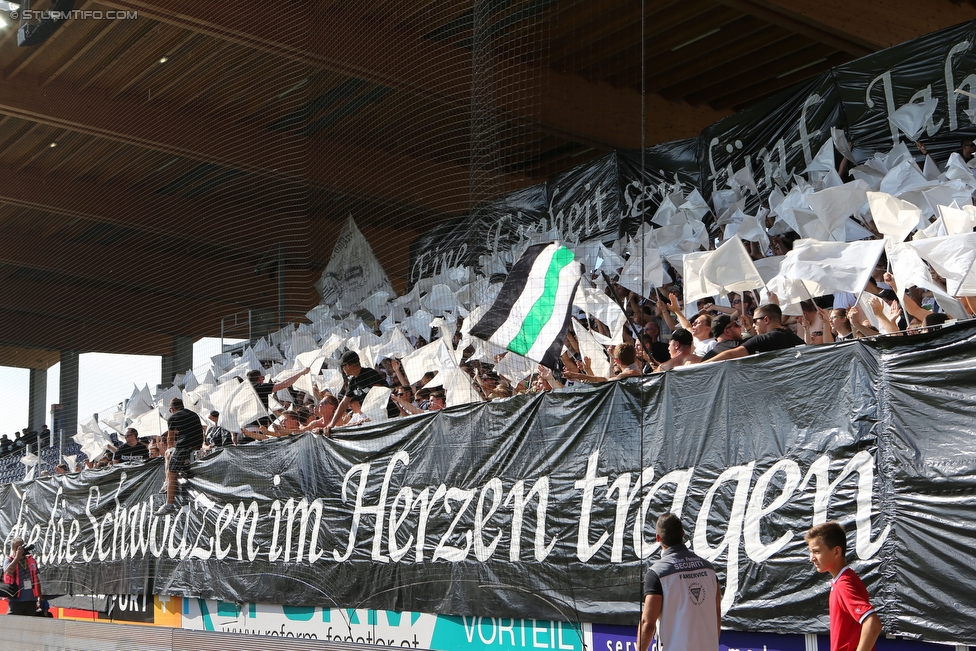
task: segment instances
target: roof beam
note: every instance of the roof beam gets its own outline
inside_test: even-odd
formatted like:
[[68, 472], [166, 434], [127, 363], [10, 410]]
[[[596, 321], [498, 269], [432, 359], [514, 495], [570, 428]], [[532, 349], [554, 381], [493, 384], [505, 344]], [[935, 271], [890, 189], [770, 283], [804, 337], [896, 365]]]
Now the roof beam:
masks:
[[[117, 287], [101, 287], [66, 281], [62, 278], [52, 277], [44, 280], [32, 280], [24, 278], [0, 283], [0, 310], [71, 321], [78, 325], [104, 327], [124, 324], [127, 329], [147, 333], [200, 333], [217, 331], [221, 317], [242, 310], [238, 307], [221, 312], [219, 303], [184, 297], [172, 291], [147, 292]], [[36, 333], [38, 345], [47, 341], [47, 330]], [[5, 266], [3, 276], [7, 276], [9, 268]]]
[[[98, 187], [88, 183], [46, 177], [26, 170], [19, 172], [0, 167], [0, 202], [55, 214], [97, 222], [119, 225], [157, 235], [173, 237], [196, 242], [211, 241], [219, 225], [217, 221], [221, 213], [233, 214], [238, 221], [242, 212], [234, 210], [233, 204], [218, 204], [201, 199], [191, 202], [177, 195], [147, 193], [114, 186]], [[272, 220], [255, 220], [248, 221], [249, 238], [275, 241], [276, 230]], [[223, 238], [233, 250], [234, 237]]]
[[45, 370], [60, 362], [60, 351], [43, 348], [39, 348], [16, 346], [0, 345], [0, 366]]
[[855, 3], [848, 0], [716, 0], [721, 3], [857, 57], [972, 19], [972, 10], [963, 3], [950, 0], [928, 0], [921, 2], [914, 0], [859, 0]]
[[[472, 52], [401, 30], [393, 24], [345, 11], [321, 10], [317, 18], [327, 25], [328, 35], [317, 34], [312, 38], [298, 21], [308, 20], [308, 13], [295, 5], [293, 25], [285, 18], [269, 22], [266, 4], [252, 0], [238, 0], [233, 11], [214, 12], [195, 0], [104, 0], [104, 4], [138, 11], [152, 18], [342, 73], [467, 106], [472, 101]], [[496, 76], [524, 92], [496, 94], [495, 107], [515, 119], [532, 124], [542, 130], [602, 149], [634, 149], [641, 145], [642, 98], [637, 91], [588, 82], [580, 77], [510, 61], [496, 62]], [[706, 106], [677, 105], [657, 95], [646, 95], [645, 143], [655, 143], [698, 135], [703, 128], [729, 114]], [[310, 11], [312, 3], [299, 3]], [[537, 99], [526, 103], [526, 95]]]
[[[260, 305], [274, 305], [276, 298], [269, 294], [268, 300], [256, 301], [254, 287], [274, 287], [255, 276], [254, 257], [203, 260], [173, 253], [184, 248], [159, 246], [160, 240], [152, 240], [151, 246], [135, 248], [127, 244], [103, 245], [67, 240], [60, 237], [40, 238], [20, 230], [11, 233], [9, 229], [1, 234], [5, 246], [0, 247], [0, 264], [23, 269], [54, 273], [75, 284], [85, 284], [84, 290], [97, 296], [101, 292], [110, 293], [107, 304], [114, 312], [132, 309], [142, 302], [161, 297], [173, 297], [181, 310], [200, 312], [217, 319], [228, 314]], [[315, 280], [307, 269], [287, 268], [286, 275], [307, 288]], [[172, 276], [161, 270], [179, 270], [180, 282], [173, 282]], [[51, 299], [41, 292], [33, 296], [39, 302], [49, 303]], [[107, 284], [101, 291], [92, 285]], [[5, 269], [0, 274], [0, 279], [10, 272]]]
[[[34, 81], [19, 77], [0, 84], [0, 113], [123, 143], [256, 174], [264, 177], [299, 183], [310, 181], [315, 185], [370, 198], [377, 197], [389, 203], [409, 205], [446, 216], [461, 213], [469, 208], [470, 172], [469, 167], [410, 156], [317, 137], [313, 139], [288, 131], [275, 131], [255, 125], [252, 120], [241, 120], [217, 132], [211, 120], [197, 112], [174, 112], [162, 104], [134, 102], [124, 96], [110, 102], [95, 91], [79, 93], [59, 82], [40, 88]], [[501, 191], [510, 191], [530, 184], [533, 180], [512, 174], [497, 181]], [[295, 151], [315, 151], [314, 163], [310, 165]], [[163, 128], [159, 125], [179, 125], [179, 129]], [[389, 174], [390, 168], [397, 169], [398, 174]], [[383, 164], [375, 164], [381, 156]]]
[[[197, 115], [173, 113], [161, 105], [147, 105], [122, 98], [107, 102], [98, 92], [80, 93], [57, 81], [41, 88], [35, 80], [17, 78], [0, 84], [0, 112], [29, 121], [38, 122], [111, 140], [144, 147], [196, 160], [205, 161], [260, 174], [287, 178], [290, 174], [273, 169], [280, 159], [282, 168], [289, 158], [294, 158], [295, 141], [305, 141], [301, 136], [256, 128], [246, 123], [235, 125], [230, 137], [218, 138], [213, 124]], [[179, 129], [158, 129], [152, 125], [179, 125]], [[249, 147], [241, 147], [241, 140], [248, 143]], [[296, 168], [292, 174], [300, 174]]]
[[42, 314], [21, 312], [0, 307], [0, 344], [16, 347], [36, 348], [42, 346], [46, 348], [60, 350], [75, 350], [81, 352], [101, 352], [121, 354], [159, 355], [172, 355], [173, 336], [167, 333], [136, 330], [116, 323], [89, 323], [70, 318], [54, 317]]

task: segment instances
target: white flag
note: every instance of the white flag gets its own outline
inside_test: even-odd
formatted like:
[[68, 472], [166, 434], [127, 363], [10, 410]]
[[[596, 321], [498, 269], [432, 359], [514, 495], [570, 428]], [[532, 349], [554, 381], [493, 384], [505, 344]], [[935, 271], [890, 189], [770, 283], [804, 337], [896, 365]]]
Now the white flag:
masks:
[[138, 417], [130, 423], [130, 427], [135, 428], [140, 437], [153, 436], [162, 436], [168, 431], [168, 424], [157, 409], [151, 409]]
[[390, 297], [396, 295], [387, 275], [380, 264], [369, 244], [356, 225], [354, 219], [350, 216], [339, 235], [327, 265], [316, 285], [324, 305], [339, 305], [344, 312], [353, 311], [372, 294], [381, 291], [386, 291]]
[[847, 292], [857, 294], [863, 290], [884, 248], [884, 240], [859, 241], [847, 243], [839, 242], [822, 242], [806, 239], [795, 241], [793, 250], [788, 253], [781, 266], [780, 272], [786, 279], [809, 281], [819, 284], [825, 293], [834, 293]]
[[898, 242], [902, 242], [913, 230], [919, 226], [922, 211], [914, 205], [883, 192], [868, 192], [867, 197], [871, 212], [878, 231]]
[[974, 272], [974, 261], [976, 261], [976, 233], [971, 232], [966, 234], [925, 239], [909, 242], [918, 252], [946, 281], [946, 289], [951, 296], [967, 296], [976, 295], [976, 272]]
[[722, 286], [722, 295], [731, 292], [742, 292], [763, 287], [764, 283], [750, 256], [738, 236], [733, 236], [714, 251], [710, 252], [700, 270], [700, 276], [708, 284]]
[[233, 388], [225, 403], [218, 408], [219, 414], [218, 425], [229, 431], [240, 433], [243, 427], [263, 417], [268, 416], [268, 412], [264, 407], [252, 384], [248, 381], [243, 381]]
[[657, 248], [643, 247], [644, 249], [635, 251], [628, 260], [619, 277], [618, 284], [646, 298], [650, 296], [653, 289], [664, 284], [665, 275], [660, 254]]

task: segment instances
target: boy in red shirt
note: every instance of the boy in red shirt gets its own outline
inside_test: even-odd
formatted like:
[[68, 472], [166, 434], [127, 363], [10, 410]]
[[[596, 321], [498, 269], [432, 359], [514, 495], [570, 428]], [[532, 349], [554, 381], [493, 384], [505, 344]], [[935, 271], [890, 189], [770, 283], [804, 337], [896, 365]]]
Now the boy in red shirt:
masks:
[[808, 545], [811, 560], [818, 572], [829, 572], [832, 577], [829, 602], [830, 638], [830, 651], [874, 651], [875, 643], [881, 632], [881, 621], [870, 602], [866, 588], [858, 575], [846, 565], [846, 534], [841, 524], [831, 521], [812, 527], [804, 536]]

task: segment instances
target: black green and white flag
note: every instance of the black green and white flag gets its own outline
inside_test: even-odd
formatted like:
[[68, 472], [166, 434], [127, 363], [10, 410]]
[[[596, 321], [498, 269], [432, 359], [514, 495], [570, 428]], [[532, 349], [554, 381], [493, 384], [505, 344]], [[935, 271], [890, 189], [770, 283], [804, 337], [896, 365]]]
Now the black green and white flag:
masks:
[[581, 277], [581, 268], [572, 251], [558, 243], [531, 245], [513, 267], [491, 308], [471, 330], [471, 334], [553, 369], [561, 353], [570, 318], [573, 299]]

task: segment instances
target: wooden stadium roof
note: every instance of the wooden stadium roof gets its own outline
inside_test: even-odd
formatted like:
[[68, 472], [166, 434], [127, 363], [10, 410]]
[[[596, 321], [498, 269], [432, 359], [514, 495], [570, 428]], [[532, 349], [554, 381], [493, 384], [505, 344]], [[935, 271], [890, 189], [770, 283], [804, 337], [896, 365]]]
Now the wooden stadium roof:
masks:
[[[247, 310], [275, 312], [282, 291], [288, 320], [297, 319], [318, 302], [314, 287], [344, 221], [352, 213], [399, 289], [405, 279], [409, 242], [435, 222], [460, 214], [492, 196], [534, 184], [615, 149], [631, 149], [698, 135], [705, 126], [792, 84], [860, 56], [973, 18], [973, 2], [957, 0], [491, 0], [297, 0], [286, 2], [183, 0], [77, 0], [78, 14], [36, 47], [19, 47], [13, 21], [0, 35], [0, 365], [46, 368], [57, 362], [59, 350], [171, 355], [174, 337], [219, 336], [221, 318]], [[286, 276], [280, 288], [268, 263], [283, 250]]]

